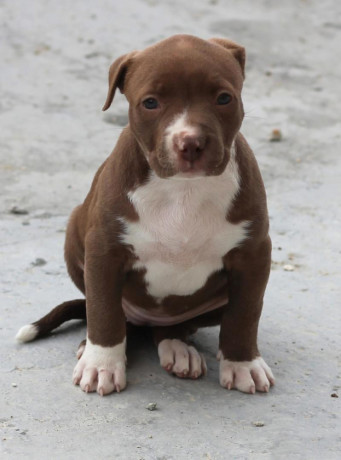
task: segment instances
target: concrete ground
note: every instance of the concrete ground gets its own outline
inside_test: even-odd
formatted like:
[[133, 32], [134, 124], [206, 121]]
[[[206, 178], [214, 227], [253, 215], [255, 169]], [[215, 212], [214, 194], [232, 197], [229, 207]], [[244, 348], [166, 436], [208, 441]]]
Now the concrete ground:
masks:
[[[130, 459], [135, 460], [208, 459], [341, 459], [340, 402], [340, 247], [340, 156], [341, 3], [337, 1], [199, 0], [195, 2], [143, 0], [101, 1], [4, 0], [0, 4], [1, 95], [0, 104], [0, 222], [0, 342], [1, 397], [0, 402], [1, 458], [29, 459]], [[275, 373], [277, 384], [268, 394], [247, 395], [222, 389], [218, 383], [218, 364], [215, 358], [218, 330], [214, 328], [199, 332], [194, 341], [207, 358], [208, 376], [195, 382], [169, 377], [159, 366], [156, 351], [148, 337], [138, 337], [128, 346], [128, 389], [101, 399], [97, 394], [85, 394], [71, 383], [76, 348], [85, 335], [85, 326], [76, 322], [66, 325], [44, 340], [25, 345], [15, 344], [14, 337], [19, 327], [39, 318], [61, 301], [80, 297], [67, 276], [63, 259], [64, 232], [70, 210], [85, 197], [95, 171], [110, 152], [127, 117], [124, 97], [117, 97], [111, 109], [103, 115], [100, 110], [106, 95], [108, 66], [115, 57], [181, 31], [204, 37], [226, 36], [246, 46], [248, 55], [244, 96], [246, 116], [242, 130], [256, 153], [267, 188], [273, 245], [273, 269], [266, 295], [259, 337], [262, 354]], [[283, 140], [270, 143], [271, 132], [279, 128]], [[158, 403], [155, 412], [145, 409], [150, 402]]]

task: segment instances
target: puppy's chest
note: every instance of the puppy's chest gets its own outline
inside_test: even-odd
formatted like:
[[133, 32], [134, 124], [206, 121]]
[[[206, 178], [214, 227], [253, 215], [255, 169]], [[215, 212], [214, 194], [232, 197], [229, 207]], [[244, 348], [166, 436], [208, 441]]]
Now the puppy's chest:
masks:
[[170, 266], [175, 265], [179, 270], [183, 270], [202, 262], [222, 256], [231, 236], [232, 225], [227, 222], [224, 215], [219, 213], [212, 203], [208, 202], [194, 210], [188, 203], [164, 203], [155, 209], [150, 209], [141, 216], [138, 223], [127, 223], [127, 229], [125, 241], [132, 245], [135, 254], [139, 259], [138, 265], [147, 265], [155, 260]]
[[[130, 245], [137, 259], [133, 269], [143, 270], [148, 293], [159, 299], [171, 295], [191, 295], [203, 286], [211, 274], [223, 267], [223, 256], [245, 238], [245, 223], [235, 225], [227, 222], [226, 215], [232, 198], [224, 186], [222, 191], [220, 181], [208, 181], [217, 187], [211, 189], [204, 178], [190, 181], [167, 181], [153, 177], [150, 182], [129, 195], [140, 219], [136, 222], [124, 221], [125, 232], [122, 238], [125, 243]], [[225, 196], [218, 195], [224, 190]], [[156, 183], [160, 186], [155, 188]]]

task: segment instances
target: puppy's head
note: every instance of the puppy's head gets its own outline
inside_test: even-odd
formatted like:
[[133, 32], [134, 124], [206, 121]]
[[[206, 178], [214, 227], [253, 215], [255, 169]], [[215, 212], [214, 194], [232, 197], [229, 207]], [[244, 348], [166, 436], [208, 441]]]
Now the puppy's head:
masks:
[[189, 177], [219, 175], [223, 172], [230, 158], [230, 149], [241, 124], [244, 115], [241, 97], [241, 93], [244, 76], [245, 52], [243, 48], [226, 39], [212, 39], [208, 41], [186, 35], [177, 35], [139, 52], [133, 52], [119, 58], [112, 64], [109, 74], [109, 91], [103, 110], [109, 109], [117, 87], [128, 98], [130, 127], [151, 168], [161, 177]]

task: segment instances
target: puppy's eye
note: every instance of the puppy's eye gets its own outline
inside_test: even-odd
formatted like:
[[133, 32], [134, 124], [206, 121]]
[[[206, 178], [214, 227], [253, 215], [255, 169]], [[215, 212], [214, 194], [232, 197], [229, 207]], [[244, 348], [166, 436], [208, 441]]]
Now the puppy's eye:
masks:
[[227, 93], [222, 93], [218, 96], [217, 103], [219, 105], [226, 105], [230, 103], [232, 99], [232, 97]]
[[154, 98], [150, 97], [150, 98], [145, 99], [142, 103], [145, 108], [149, 110], [151, 110], [155, 109], [159, 107], [158, 101]]

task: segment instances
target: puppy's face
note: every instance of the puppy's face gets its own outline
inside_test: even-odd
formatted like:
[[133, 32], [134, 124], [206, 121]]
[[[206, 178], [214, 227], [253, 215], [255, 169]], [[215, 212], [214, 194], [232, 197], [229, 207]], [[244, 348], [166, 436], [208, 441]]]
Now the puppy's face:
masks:
[[[241, 98], [244, 62], [244, 49], [226, 40], [205, 41], [194, 37], [179, 35], [166, 40], [141, 52], [133, 53], [122, 58], [121, 71], [116, 74], [116, 84], [126, 96], [129, 102], [130, 127], [150, 166], [159, 177], [189, 177], [219, 175], [224, 171], [230, 156], [230, 150], [243, 118], [243, 108]], [[104, 110], [110, 105], [113, 96], [109, 90], [108, 98]]]

